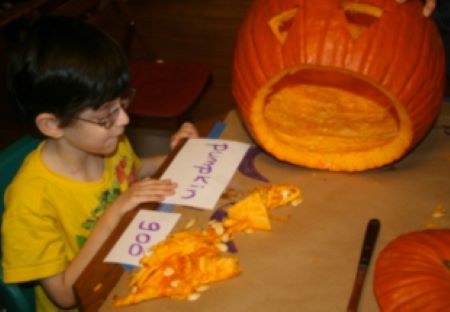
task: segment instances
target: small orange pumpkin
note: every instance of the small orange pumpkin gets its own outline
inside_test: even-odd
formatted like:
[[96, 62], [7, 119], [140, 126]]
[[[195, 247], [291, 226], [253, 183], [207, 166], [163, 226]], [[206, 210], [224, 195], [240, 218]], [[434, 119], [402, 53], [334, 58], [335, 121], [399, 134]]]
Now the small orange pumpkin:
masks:
[[374, 288], [377, 299], [382, 311], [400, 312], [421, 311], [450, 311], [450, 229], [436, 229], [415, 232], [402, 235], [391, 242], [383, 249], [377, 258], [374, 275]]
[[414, 147], [426, 134], [440, 110], [444, 86], [444, 49], [438, 32], [432, 20], [422, 16], [423, 3], [419, 0], [411, 0], [402, 5], [390, 0], [255, 0], [238, 32], [233, 63], [232, 91], [245, 124], [256, 142], [267, 151], [281, 160], [308, 167], [336, 171], [360, 171], [389, 164], [399, 159]]

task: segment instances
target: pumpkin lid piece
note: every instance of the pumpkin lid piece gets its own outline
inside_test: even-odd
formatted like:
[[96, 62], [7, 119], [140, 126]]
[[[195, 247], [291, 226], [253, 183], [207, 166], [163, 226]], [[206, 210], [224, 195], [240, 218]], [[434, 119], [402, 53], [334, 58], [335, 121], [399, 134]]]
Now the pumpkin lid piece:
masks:
[[391, 242], [383, 249], [377, 258], [374, 275], [374, 288], [377, 299], [382, 311], [400, 312], [421, 311], [450, 311], [450, 229], [435, 229], [415, 232], [402, 235]]
[[252, 192], [252, 193], [232, 206], [228, 210], [228, 217], [225, 221], [224, 225], [232, 232], [250, 230], [265, 230], [270, 231], [272, 227], [268, 214], [266, 205], [265, 206], [261, 196], [258, 192]]

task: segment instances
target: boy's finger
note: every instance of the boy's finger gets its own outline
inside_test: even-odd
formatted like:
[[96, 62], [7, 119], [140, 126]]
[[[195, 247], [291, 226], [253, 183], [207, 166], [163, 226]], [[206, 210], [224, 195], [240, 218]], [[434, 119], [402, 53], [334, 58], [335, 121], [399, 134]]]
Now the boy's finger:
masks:
[[435, 1], [427, 1], [423, 9], [423, 15], [426, 17], [432, 16], [431, 15], [434, 10], [436, 5]]

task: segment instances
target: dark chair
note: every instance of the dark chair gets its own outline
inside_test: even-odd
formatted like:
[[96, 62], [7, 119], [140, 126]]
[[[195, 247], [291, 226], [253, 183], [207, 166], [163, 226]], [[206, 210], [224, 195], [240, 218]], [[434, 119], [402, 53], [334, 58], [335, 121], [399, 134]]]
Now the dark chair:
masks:
[[[0, 217], [3, 213], [4, 208], [3, 197], [6, 188], [13, 178], [20, 167], [26, 155], [38, 145], [40, 140], [33, 138], [30, 136], [25, 136], [20, 139], [0, 152], [0, 194], [2, 195], [2, 199], [0, 202]], [[5, 284], [3, 281], [3, 273], [0, 265], [0, 307], [12, 312], [31, 312], [35, 311], [34, 286], [32, 283], [16, 284]]]
[[[192, 110], [206, 89], [211, 76], [211, 71], [206, 65], [194, 62], [158, 61], [148, 50], [139, 32], [136, 28], [136, 24], [129, 11], [124, 0], [115, 0], [116, 4], [126, 21], [126, 29], [123, 41], [123, 47], [129, 59], [132, 86], [136, 89], [135, 97], [128, 111], [132, 120], [132, 126], [161, 129], [168, 129], [173, 130], [179, 127], [182, 123], [191, 119]], [[151, 58], [135, 60], [131, 54], [133, 42], [138, 41]]]
[[182, 123], [191, 119], [191, 113], [197, 101], [203, 93], [210, 74], [209, 68], [201, 64], [187, 63], [158, 63], [147, 61], [130, 61], [131, 81], [132, 86], [136, 89], [136, 94], [134, 99], [128, 110], [131, 117], [133, 126], [141, 126], [153, 128], [174, 129], [178, 128]]

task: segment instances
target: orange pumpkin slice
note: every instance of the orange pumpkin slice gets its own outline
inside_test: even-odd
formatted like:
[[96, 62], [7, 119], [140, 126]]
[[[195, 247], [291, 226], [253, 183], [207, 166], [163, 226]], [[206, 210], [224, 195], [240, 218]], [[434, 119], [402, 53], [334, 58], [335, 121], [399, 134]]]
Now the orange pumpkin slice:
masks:
[[215, 231], [207, 230], [203, 231], [184, 231], [172, 235], [152, 248], [152, 254], [141, 259], [142, 267], [135, 272], [129, 284], [131, 291], [126, 297], [115, 299], [114, 305], [118, 307], [132, 304], [151, 299], [163, 297], [170, 297], [176, 299], [194, 299], [198, 297], [200, 291], [212, 283], [230, 278], [240, 273], [237, 257], [221, 254], [219, 246], [220, 238]]
[[238, 232], [252, 230], [263, 230], [270, 231], [272, 227], [269, 218], [266, 207], [261, 196], [258, 192], [254, 192], [249, 195], [228, 209], [228, 218], [224, 222], [225, 227], [227, 228], [229, 232]]
[[224, 225], [230, 233], [255, 230], [261, 230], [270, 231], [272, 228], [268, 211], [269, 209], [273, 209], [290, 203], [297, 203], [301, 202], [301, 192], [299, 187], [291, 184], [273, 184], [271, 185], [259, 186], [249, 195], [228, 209], [228, 219], [224, 220]]
[[299, 187], [291, 184], [274, 184], [270, 185], [259, 186], [255, 189], [261, 196], [265, 206], [270, 209], [276, 208], [291, 203], [295, 205], [299, 204], [302, 200], [301, 195], [301, 191]]

